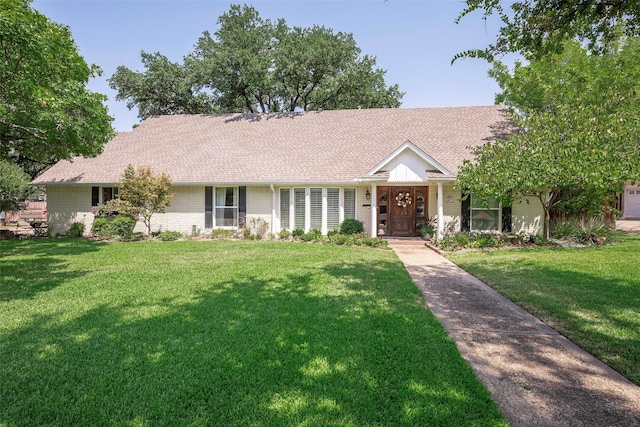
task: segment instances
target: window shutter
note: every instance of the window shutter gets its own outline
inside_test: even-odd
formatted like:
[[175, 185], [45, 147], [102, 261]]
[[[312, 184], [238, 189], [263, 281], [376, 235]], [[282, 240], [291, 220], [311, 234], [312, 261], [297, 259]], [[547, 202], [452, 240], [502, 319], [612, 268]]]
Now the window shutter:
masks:
[[311, 229], [321, 229], [322, 225], [322, 188], [310, 188], [310, 225]]
[[213, 187], [207, 186], [205, 189], [205, 228], [213, 228]]
[[92, 187], [91, 206], [97, 206], [99, 203], [99, 187]]
[[305, 188], [294, 188], [294, 227], [296, 228], [305, 229]]
[[503, 207], [502, 210], [502, 232], [505, 232], [510, 233], [512, 230], [512, 208], [513, 207], [509, 206], [507, 207]]
[[339, 188], [327, 188], [327, 226], [328, 230], [333, 230], [339, 227]]
[[461, 202], [461, 231], [470, 231], [470, 208], [471, 196], [463, 193], [462, 195], [463, 199]]
[[246, 203], [247, 202], [246, 197], [246, 186], [241, 186], [238, 190], [238, 210], [239, 216], [238, 220], [239, 220], [238, 226], [242, 228], [245, 224], [247, 212]]

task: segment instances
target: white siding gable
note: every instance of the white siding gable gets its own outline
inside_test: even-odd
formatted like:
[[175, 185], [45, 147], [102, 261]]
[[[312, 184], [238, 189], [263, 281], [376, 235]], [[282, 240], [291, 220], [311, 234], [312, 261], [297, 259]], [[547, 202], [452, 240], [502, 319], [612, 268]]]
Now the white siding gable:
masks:
[[423, 182], [427, 181], [426, 170], [435, 170], [434, 166], [428, 163], [417, 155], [413, 150], [407, 148], [399, 153], [380, 169], [390, 172], [388, 182]]

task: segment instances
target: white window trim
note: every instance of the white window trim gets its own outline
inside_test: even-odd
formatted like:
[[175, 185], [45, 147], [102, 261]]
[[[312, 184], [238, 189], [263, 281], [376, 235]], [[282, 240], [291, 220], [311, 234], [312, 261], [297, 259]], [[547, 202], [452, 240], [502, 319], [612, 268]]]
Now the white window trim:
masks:
[[[289, 202], [289, 225], [288, 230], [292, 231], [296, 228], [295, 223], [295, 189], [304, 189], [305, 193], [305, 218], [304, 231], [307, 232], [311, 229], [311, 188], [318, 189], [322, 189], [322, 205], [321, 232], [326, 235], [328, 231], [328, 189], [338, 189], [339, 193], [338, 224], [341, 224], [345, 218], [345, 198], [344, 196], [345, 190], [354, 190], [354, 210], [355, 218], [358, 218], [358, 187], [340, 187], [310, 186], [302, 187], [296, 186], [294, 187], [279, 187], [277, 192], [278, 196], [278, 210], [277, 214], [279, 219], [281, 218], [281, 189], [289, 189], [290, 193]], [[281, 221], [276, 221], [280, 232], [282, 230]]]
[[[221, 229], [236, 230], [239, 228], [239, 186], [221, 186], [219, 187], [212, 187], [213, 207], [213, 228]], [[236, 224], [232, 226], [218, 225], [217, 222], [217, 208], [231, 208], [230, 206], [221, 206], [217, 205], [217, 188], [234, 188], [234, 200], [235, 204], [232, 208], [235, 208], [236, 212], [235, 219]]]
[[[470, 211], [469, 216], [470, 232], [500, 232], [502, 229], [502, 205], [500, 201], [496, 208], [484, 207], [473, 207], [473, 197], [474, 196], [470, 195]], [[478, 211], [485, 211], [489, 210], [493, 211], [497, 211], [498, 215], [498, 222], [496, 230], [486, 229], [475, 229], [473, 225], [473, 210]]]

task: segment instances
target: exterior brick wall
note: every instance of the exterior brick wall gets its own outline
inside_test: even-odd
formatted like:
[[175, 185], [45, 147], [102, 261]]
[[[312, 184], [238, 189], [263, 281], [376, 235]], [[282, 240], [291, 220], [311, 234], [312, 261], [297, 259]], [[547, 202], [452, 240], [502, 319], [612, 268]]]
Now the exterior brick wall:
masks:
[[76, 186], [47, 185], [48, 233], [59, 235], [65, 234], [73, 222], [79, 221], [85, 223], [85, 235], [90, 234], [91, 229], [94, 217], [91, 211], [91, 186]]
[[522, 201], [514, 203], [512, 207], [512, 229], [513, 233], [526, 234], [541, 234], [543, 229], [544, 221], [544, 211], [541, 203], [537, 198], [527, 197], [522, 199]]

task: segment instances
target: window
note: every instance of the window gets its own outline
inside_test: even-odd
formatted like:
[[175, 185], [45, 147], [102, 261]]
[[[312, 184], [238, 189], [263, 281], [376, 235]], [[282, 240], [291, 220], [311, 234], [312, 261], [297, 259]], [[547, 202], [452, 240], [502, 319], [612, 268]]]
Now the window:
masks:
[[481, 230], [485, 231], [492, 230], [499, 230], [500, 207], [498, 202], [494, 200], [490, 200], [487, 206], [477, 207], [473, 206], [473, 198], [471, 201], [471, 229], [476, 231]]
[[118, 197], [118, 188], [116, 187], [102, 187], [102, 203], [105, 204], [109, 201]]
[[356, 217], [356, 189], [344, 189], [344, 218], [347, 219]]
[[328, 230], [333, 230], [339, 227], [339, 188], [327, 188], [327, 226]]
[[294, 188], [294, 228], [298, 228], [305, 229], [305, 221], [306, 217], [305, 210], [305, 188]]
[[288, 230], [290, 227], [290, 212], [289, 208], [290, 204], [290, 189], [280, 189], [280, 208], [281, 230]]
[[118, 197], [118, 187], [92, 187], [92, 198], [91, 202], [92, 206], [96, 206], [100, 203], [105, 204], [109, 201]]
[[320, 230], [322, 227], [322, 188], [310, 188], [310, 228]]
[[215, 187], [215, 212], [216, 226], [221, 227], [238, 227], [238, 192], [236, 187]]

